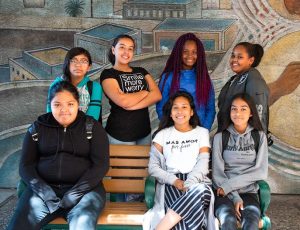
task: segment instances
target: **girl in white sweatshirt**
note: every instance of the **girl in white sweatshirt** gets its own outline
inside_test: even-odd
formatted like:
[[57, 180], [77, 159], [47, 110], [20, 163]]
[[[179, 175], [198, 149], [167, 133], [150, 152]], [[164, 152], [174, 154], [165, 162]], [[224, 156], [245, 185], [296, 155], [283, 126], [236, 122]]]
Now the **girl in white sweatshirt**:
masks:
[[207, 177], [208, 172], [209, 152], [210, 147], [208, 130], [199, 126], [199, 122], [192, 96], [188, 92], [178, 91], [168, 100], [163, 109], [163, 116], [158, 129], [154, 135], [153, 144], [150, 154], [149, 169], [149, 174], [155, 177], [157, 181], [155, 203], [154, 207], [146, 214], [144, 224], [144, 229], [154, 229], [158, 230], [165, 229], [184, 229], [188, 230], [197, 229], [213, 229], [213, 195], [209, 185], [210, 181]]

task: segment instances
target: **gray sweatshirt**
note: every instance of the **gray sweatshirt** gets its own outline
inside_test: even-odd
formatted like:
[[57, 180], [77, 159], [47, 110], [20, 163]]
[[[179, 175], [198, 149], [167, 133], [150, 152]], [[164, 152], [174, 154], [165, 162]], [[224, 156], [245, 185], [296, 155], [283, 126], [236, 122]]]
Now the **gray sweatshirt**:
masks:
[[222, 133], [217, 133], [214, 138], [213, 144], [212, 165], [212, 171], [213, 185], [215, 189], [221, 187], [231, 200], [235, 203], [242, 200], [239, 194], [242, 193], [256, 193], [258, 189], [257, 181], [266, 179], [268, 171], [268, 150], [267, 141], [265, 133], [261, 131], [259, 132], [260, 138], [258, 153], [255, 152], [254, 141], [251, 135], [251, 131], [253, 128], [249, 125], [244, 134], [239, 134], [231, 124], [227, 129], [230, 133], [228, 144], [222, 155]]

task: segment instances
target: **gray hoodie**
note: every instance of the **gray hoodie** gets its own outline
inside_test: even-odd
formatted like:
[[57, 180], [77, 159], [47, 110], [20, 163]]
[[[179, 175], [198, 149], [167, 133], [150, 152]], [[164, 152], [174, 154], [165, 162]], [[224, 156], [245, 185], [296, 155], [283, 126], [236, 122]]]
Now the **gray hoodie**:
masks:
[[212, 171], [213, 185], [215, 189], [221, 187], [231, 200], [235, 203], [242, 200], [239, 194], [242, 193], [256, 193], [258, 189], [257, 181], [266, 179], [268, 171], [268, 150], [267, 141], [265, 133], [261, 131], [259, 132], [260, 138], [258, 153], [255, 152], [254, 141], [251, 135], [251, 131], [253, 128], [249, 125], [243, 134], [238, 133], [231, 124], [227, 129], [230, 133], [230, 137], [228, 141], [228, 144], [222, 155], [222, 133], [217, 133], [214, 138], [213, 144], [212, 165]]

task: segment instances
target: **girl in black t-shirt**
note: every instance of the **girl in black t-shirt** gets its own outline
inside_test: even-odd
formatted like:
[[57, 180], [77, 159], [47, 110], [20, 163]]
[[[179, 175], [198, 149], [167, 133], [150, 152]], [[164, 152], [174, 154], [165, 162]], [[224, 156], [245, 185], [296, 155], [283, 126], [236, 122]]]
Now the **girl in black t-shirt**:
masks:
[[138, 67], [131, 67], [129, 64], [132, 59], [134, 54], [135, 44], [134, 39], [128, 35], [120, 35], [115, 38], [108, 55], [108, 59], [112, 63], [113, 67], [109, 69], [105, 69], [102, 73], [100, 79], [101, 84], [111, 106], [110, 114], [107, 121], [106, 130], [109, 135], [110, 144], [126, 144], [130, 145], [139, 144], [150, 144], [151, 140], [150, 134], [151, 132], [149, 115], [148, 110], [148, 106], [152, 105], [161, 100], [161, 94], [159, 89], [152, 77], [144, 68]]

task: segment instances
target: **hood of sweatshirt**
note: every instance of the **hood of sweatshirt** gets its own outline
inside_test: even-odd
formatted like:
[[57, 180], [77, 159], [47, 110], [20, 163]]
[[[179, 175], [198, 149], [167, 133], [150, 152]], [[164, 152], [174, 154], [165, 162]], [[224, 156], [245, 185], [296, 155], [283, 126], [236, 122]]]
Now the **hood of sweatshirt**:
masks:
[[[38, 117], [37, 122], [37, 123], [45, 126], [50, 127], [56, 128], [63, 127], [62, 125], [58, 123], [58, 122], [54, 117], [52, 113], [53, 112], [49, 112], [49, 113], [44, 114]], [[78, 111], [78, 113], [76, 119], [67, 127], [70, 128], [71, 128], [77, 124], [85, 115], [82, 111]]]
[[228, 144], [230, 146], [235, 146], [239, 148], [242, 148], [248, 146], [252, 143], [251, 131], [253, 130], [253, 127], [249, 125], [247, 127], [244, 133], [239, 133], [234, 127], [232, 123], [227, 129], [230, 133], [231, 135], [229, 139]]

